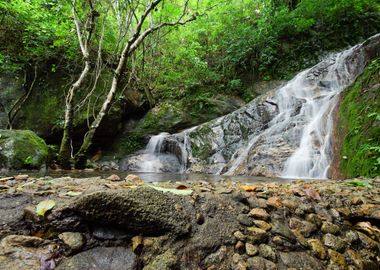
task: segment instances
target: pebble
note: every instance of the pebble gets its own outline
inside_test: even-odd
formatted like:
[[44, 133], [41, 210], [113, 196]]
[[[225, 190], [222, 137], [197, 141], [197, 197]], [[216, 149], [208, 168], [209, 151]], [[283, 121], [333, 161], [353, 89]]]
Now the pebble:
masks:
[[289, 227], [292, 229], [298, 230], [304, 237], [309, 237], [311, 234], [312, 233], [317, 230], [317, 228], [314, 224], [307, 221], [302, 220], [295, 218], [291, 218], [289, 221]]
[[340, 231], [340, 227], [330, 222], [325, 222], [322, 224], [321, 231], [326, 234], [327, 233], [336, 234]]
[[257, 227], [266, 231], [268, 231], [273, 227], [270, 224], [262, 220], [254, 220], [253, 222], [256, 227], [257, 225]]
[[235, 246], [235, 249], [238, 253], [243, 254], [245, 250], [245, 246], [244, 242], [240, 241], [238, 241]]
[[343, 251], [345, 248], [347, 244], [347, 243], [340, 238], [329, 233], [328, 233], [323, 236], [323, 242], [325, 246], [332, 249], [336, 251]]
[[139, 186], [144, 185], [144, 181], [138, 176], [133, 174], [131, 174], [126, 177], [125, 176], [125, 181], [133, 185]]
[[316, 256], [320, 259], [324, 260], [326, 257], [326, 252], [323, 245], [320, 240], [316, 239], [311, 239], [307, 241], [311, 249]]
[[237, 240], [241, 241], [245, 241], [247, 237], [240, 231], [236, 231], [235, 233], [234, 231], [234, 236]]
[[292, 210], [294, 210], [298, 207], [298, 203], [292, 200], [286, 199], [282, 201], [283, 206], [284, 206]]
[[255, 256], [259, 251], [258, 247], [253, 245], [249, 243], [247, 243], [245, 244], [246, 254], [249, 256]]
[[256, 257], [249, 258], [247, 261], [248, 269], [258, 269], [273, 270], [277, 270], [277, 268], [276, 264], [272, 262], [261, 257], [256, 256]]
[[243, 225], [249, 227], [253, 225], [253, 220], [245, 214], [239, 214], [237, 218], [237, 219], [241, 225]]
[[276, 261], [276, 254], [272, 248], [272, 247], [266, 244], [260, 244], [259, 247], [259, 252], [260, 256], [261, 256], [274, 262]]
[[346, 264], [345, 257], [343, 255], [336, 251], [331, 249], [329, 249], [328, 252], [332, 265], [333, 264], [337, 265], [339, 268], [340, 269], [344, 269]]
[[106, 178], [106, 180], [113, 181], [121, 181], [121, 179], [118, 175], [114, 174], [112, 174], [112, 175]]
[[270, 216], [266, 210], [261, 208], [255, 208], [251, 209], [251, 210], [248, 215], [249, 216], [259, 219], [263, 220], [267, 220]]
[[71, 250], [72, 251], [77, 251], [81, 249], [83, 247], [84, 243], [84, 239], [81, 233], [75, 232], [65, 232], [58, 235], [58, 238], [62, 240], [66, 246], [67, 245]]
[[256, 242], [262, 241], [266, 236], [266, 231], [263, 230], [259, 228], [253, 227], [249, 227], [248, 230], [248, 237], [251, 241]]
[[268, 197], [267, 204], [270, 206], [272, 206], [276, 208], [279, 208], [283, 206], [283, 204], [280, 198], [278, 197], [270, 197], [269, 199]]

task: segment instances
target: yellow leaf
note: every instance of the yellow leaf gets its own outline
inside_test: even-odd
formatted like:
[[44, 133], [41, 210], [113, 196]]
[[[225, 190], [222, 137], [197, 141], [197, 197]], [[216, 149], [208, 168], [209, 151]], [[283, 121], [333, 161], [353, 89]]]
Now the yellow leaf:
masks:
[[38, 216], [43, 217], [44, 217], [45, 213], [53, 208], [56, 204], [53, 200], [46, 200], [39, 203], [36, 208], [36, 212]]

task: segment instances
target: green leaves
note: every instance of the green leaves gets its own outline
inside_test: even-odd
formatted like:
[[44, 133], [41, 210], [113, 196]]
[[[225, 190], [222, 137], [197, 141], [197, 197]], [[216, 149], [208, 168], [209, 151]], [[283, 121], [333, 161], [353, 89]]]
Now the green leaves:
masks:
[[349, 186], [358, 187], [373, 188], [373, 187], [368, 181], [360, 180], [351, 180], [349, 181], [345, 181], [345, 184]]

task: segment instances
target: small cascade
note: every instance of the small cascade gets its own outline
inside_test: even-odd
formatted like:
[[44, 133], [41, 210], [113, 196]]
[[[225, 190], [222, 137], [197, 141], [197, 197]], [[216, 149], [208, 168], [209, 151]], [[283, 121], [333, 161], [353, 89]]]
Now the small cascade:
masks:
[[332, 142], [334, 110], [338, 102], [340, 93], [350, 85], [363, 70], [370, 59], [376, 56], [376, 52], [380, 46], [380, 33], [363, 43], [343, 52], [328, 57], [317, 65], [300, 73], [285, 85], [261, 95], [243, 107], [227, 115], [176, 134], [163, 133], [152, 137], [144, 151], [128, 159], [127, 169], [149, 172], [194, 172], [216, 174], [239, 175], [257, 175], [273, 177], [280, 176], [286, 178], [328, 178], [330, 164], [332, 159]]

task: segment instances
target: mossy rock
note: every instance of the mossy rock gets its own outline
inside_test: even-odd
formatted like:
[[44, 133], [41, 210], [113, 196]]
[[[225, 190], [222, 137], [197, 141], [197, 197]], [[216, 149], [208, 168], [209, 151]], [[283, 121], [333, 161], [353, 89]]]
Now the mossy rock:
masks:
[[48, 155], [48, 147], [44, 141], [33, 132], [28, 130], [0, 130], [0, 169], [13, 169], [17, 170], [22, 169], [39, 169], [46, 164], [47, 159]]
[[380, 174], [380, 74], [380, 59], [374, 61], [368, 66], [351, 87], [349, 87], [342, 98], [339, 111], [339, 119], [338, 128], [339, 136], [342, 140], [340, 155], [340, 172], [345, 178], [362, 176], [369, 177], [374, 177]]

